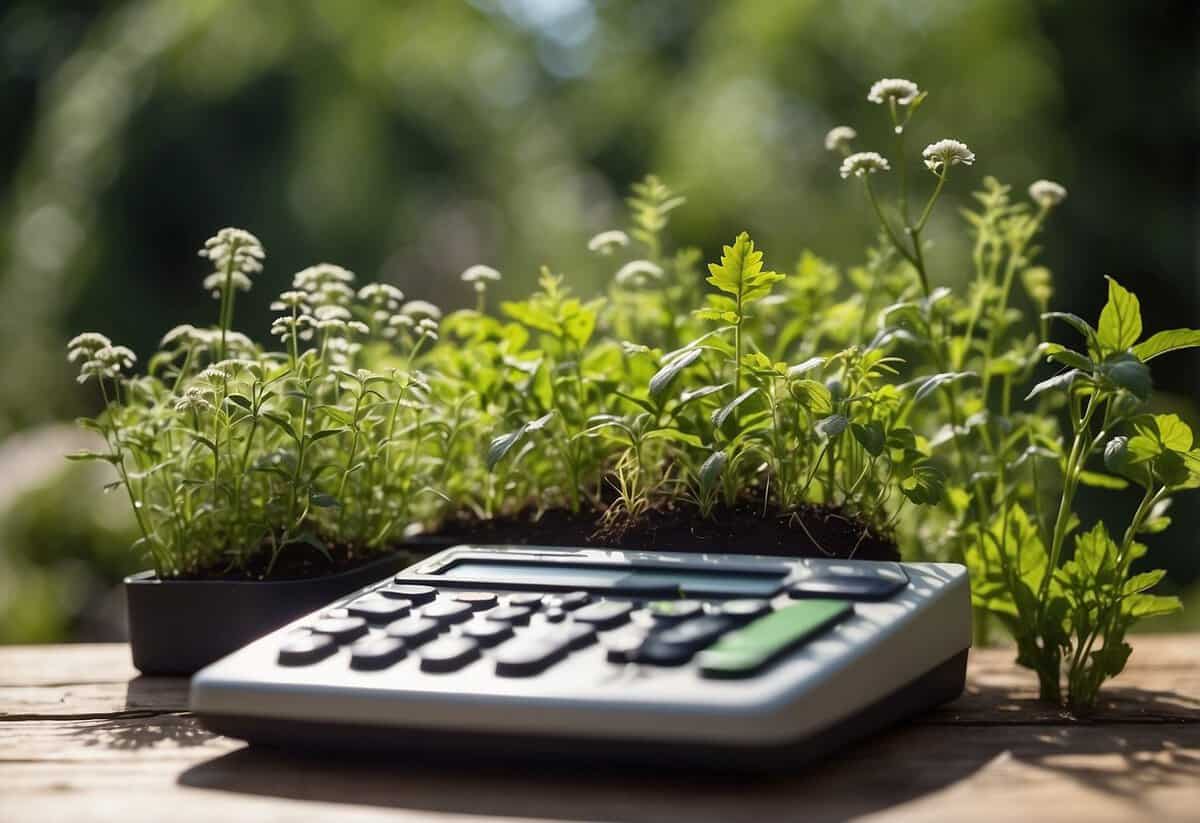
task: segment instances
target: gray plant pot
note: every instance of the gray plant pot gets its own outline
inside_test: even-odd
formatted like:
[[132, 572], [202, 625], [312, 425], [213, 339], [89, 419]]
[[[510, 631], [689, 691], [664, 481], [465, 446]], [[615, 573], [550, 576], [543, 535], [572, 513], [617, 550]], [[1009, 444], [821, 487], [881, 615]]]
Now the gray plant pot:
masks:
[[438, 548], [412, 545], [412, 551], [396, 551], [348, 571], [317, 578], [270, 581], [220, 580], [160, 580], [153, 571], [146, 571], [124, 578], [133, 666], [146, 675], [187, 675], [279, 627], [338, 598], [395, 573], [414, 562], [414, 557]]

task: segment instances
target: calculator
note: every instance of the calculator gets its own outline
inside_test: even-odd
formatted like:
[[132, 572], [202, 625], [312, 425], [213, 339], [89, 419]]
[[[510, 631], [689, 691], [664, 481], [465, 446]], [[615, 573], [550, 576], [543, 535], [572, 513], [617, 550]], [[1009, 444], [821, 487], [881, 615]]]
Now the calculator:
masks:
[[585, 760], [760, 770], [790, 769], [961, 694], [972, 630], [967, 572], [961, 565], [618, 550], [465, 545], [447, 549], [273, 632], [200, 671], [191, 682], [190, 707], [209, 730], [255, 743], [282, 746], [391, 752], [408, 757], [521, 758], [558, 762]]

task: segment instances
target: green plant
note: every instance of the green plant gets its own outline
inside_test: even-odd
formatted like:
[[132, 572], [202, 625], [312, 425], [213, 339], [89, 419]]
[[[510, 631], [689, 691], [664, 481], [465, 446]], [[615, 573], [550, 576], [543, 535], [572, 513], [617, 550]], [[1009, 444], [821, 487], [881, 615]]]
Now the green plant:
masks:
[[[535, 293], [488, 313], [487, 290], [501, 275], [481, 264], [462, 273], [478, 294], [475, 307], [447, 314], [384, 283], [354, 289], [354, 274], [329, 263], [306, 268], [272, 304], [277, 351], [232, 329], [234, 290], [248, 288], [264, 259], [260, 243], [246, 231], [224, 229], [204, 247], [215, 268], [204, 284], [223, 299], [215, 328], [178, 327], [166, 335], [143, 376], [131, 375], [134, 353], [94, 333], [70, 341], [69, 356], [100, 389], [105, 410], [82, 423], [103, 438], [104, 448], [73, 457], [110, 462], [139, 522], [139, 546], [163, 576], [227, 573], [266, 577], [297, 561], [351, 562], [454, 519], [533, 517], [557, 508], [594, 525], [600, 540], [625, 534], [658, 510], [710, 519], [765, 517], [828, 553], [853, 556], [867, 536], [897, 540], [916, 557], [959, 560], [970, 565], [980, 640], [1001, 625], [1017, 639], [1020, 661], [1038, 672], [1043, 696], [1085, 710], [1130, 653], [1124, 635], [1134, 620], [1176, 608], [1175, 601], [1148, 593], [1162, 572], [1135, 573], [1139, 536], [1166, 528], [1169, 497], [1198, 483], [1200, 454], [1179, 417], [1141, 411], [1152, 390], [1148, 361], [1175, 349], [1200, 345], [1200, 331], [1164, 331], [1143, 341], [1137, 298], [1110, 280], [1109, 302], [1096, 329], [1073, 315], [1053, 311], [1053, 276], [1036, 262], [1038, 235], [1067, 192], [1049, 180], [1033, 183], [1027, 203], [989, 176], [964, 215], [973, 278], [964, 295], [954, 293], [928, 264], [925, 235], [952, 176], [975, 163], [975, 153], [956, 139], [933, 142], [921, 154], [921, 165], [934, 176], [919, 211], [910, 207], [908, 136], [925, 95], [912, 82], [892, 79], [875, 84], [868, 98], [886, 108], [894, 154], [851, 151], [854, 129], [835, 127], [825, 144], [842, 155], [841, 175], [860, 183], [880, 231], [863, 262], [844, 271], [807, 251], [788, 274], [772, 270], [748, 233], [739, 233], [702, 278], [697, 250], [671, 247], [670, 217], [685, 201], [654, 176], [634, 185], [629, 226], [600, 232], [588, 244], [609, 280], [604, 298], [580, 298], [566, 276], [542, 267]], [[1081, 534], [1074, 499], [1081, 483], [1114, 489], [1140, 485], [1143, 501], [1119, 540], [1102, 523]], [[824, 546], [808, 526], [823, 516], [842, 518], [858, 535], [849, 545]], [[1084, 336], [1080, 352], [1046, 340], [1054, 320], [1064, 320]], [[1037, 382], [1046, 356], [1066, 370]], [[896, 190], [878, 185], [895, 163]]]

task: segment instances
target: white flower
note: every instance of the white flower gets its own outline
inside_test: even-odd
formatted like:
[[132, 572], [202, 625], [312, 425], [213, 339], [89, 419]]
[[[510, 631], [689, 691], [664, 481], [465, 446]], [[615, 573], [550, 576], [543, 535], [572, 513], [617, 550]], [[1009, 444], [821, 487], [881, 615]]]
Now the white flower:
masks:
[[193, 341], [197, 330], [190, 324], [181, 324], [173, 328], [166, 333], [161, 340], [159, 346], [161, 348], [165, 348], [180, 340], [189, 342]]
[[393, 285], [384, 283], [371, 283], [361, 288], [358, 292], [359, 299], [372, 305], [394, 309], [398, 307], [404, 298], [403, 292]]
[[299, 290], [288, 290], [281, 293], [278, 298], [270, 304], [271, 311], [289, 311], [294, 309], [301, 313], [308, 313], [312, 311], [309, 305], [309, 296], [306, 292]]
[[205, 289], [213, 292], [214, 296], [220, 297], [227, 284], [233, 288], [245, 291], [250, 289], [251, 284], [250, 275], [260, 272], [265, 253], [258, 238], [244, 229], [224, 228], [207, 240], [199, 255], [208, 259], [213, 263], [214, 271], [206, 277], [203, 284]]
[[133, 351], [125, 346], [114, 346], [110, 345], [96, 351], [93, 358], [112, 370], [114, 375], [124, 369], [131, 368], [136, 362], [137, 358]]
[[197, 379], [202, 380], [210, 384], [217, 385], [227, 382], [230, 378], [230, 372], [214, 366], [209, 366], [199, 373]]
[[319, 292], [323, 286], [332, 283], [348, 284], [355, 280], [354, 274], [340, 266], [328, 263], [321, 263], [304, 269], [294, 275], [292, 284], [295, 289], [311, 292]]
[[607, 230], [594, 235], [588, 242], [587, 247], [589, 251], [604, 255], [610, 255], [619, 247], [627, 247], [630, 241], [628, 235], [622, 230]]
[[639, 259], [627, 263], [618, 270], [614, 278], [617, 285], [627, 287], [644, 287], [652, 281], [658, 281], [662, 279], [663, 271], [661, 267], [649, 260]]
[[482, 264], [476, 264], [464, 270], [459, 278], [464, 282], [471, 283], [475, 283], [483, 281], [500, 281], [502, 278], [500, 272], [493, 268]]
[[860, 152], [847, 156], [841, 164], [840, 173], [842, 178], [847, 178], [852, 175], [863, 178], [867, 174], [890, 170], [890, 164], [886, 158], [875, 152]]
[[316, 308], [313, 314], [315, 318], [319, 321], [337, 320], [346, 321], [350, 320], [352, 316], [350, 311], [343, 306], [333, 305], [324, 305]]
[[[253, 352], [255, 348], [254, 342], [247, 336], [240, 332], [230, 330], [226, 332], [226, 347], [228, 352], [233, 353], [237, 351], [246, 352]], [[214, 341], [220, 338], [220, 333], [217, 329], [212, 332]]]
[[856, 130], [851, 127], [842, 125], [834, 127], [826, 134], [824, 142], [826, 150], [833, 151], [837, 150], [848, 149], [851, 142], [858, 137]]
[[71, 339], [67, 345], [68, 351], [67, 362], [75, 362], [82, 357], [91, 359], [96, 352], [112, 345], [110, 339], [101, 334], [93, 332], [85, 332]]
[[212, 393], [200, 387], [193, 386], [186, 389], [183, 394], [176, 402], [174, 407], [176, 411], [180, 412], [195, 411], [203, 411], [212, 409], [213, 405], [206, 397]]
[[971, 165], [975, 162], [975, 155], [966, 144], [954, 139], [943, 139], [929, 145], [923, 150], [922, 155], [926, 166], [935, 173], [940, 169], [958, 164]]
[[428, 317], [436, 320], [440, 320], [442, 316], [441, 310], [435, 305], [423, 300], [412, 300], [405, 304], [401, 310], [402, 314], [412, 317]]
[[894, 78], [884, 78], [874, 83], [871, 87], [867, 98], [870, 102], [881, 104], [894, 100], [898, 105], [908, 105], [919, 95], [920, 91], [916, 83], [906, 79]]
[[1066, 199], [1068, 193], [1065, 187], [1060, 184], [1050, 180], [1040, 179], [1031, 184], [1029, 188], [1029, 195], [1033, 201], [1043, 208], [1049, 208], [1054, 207]]

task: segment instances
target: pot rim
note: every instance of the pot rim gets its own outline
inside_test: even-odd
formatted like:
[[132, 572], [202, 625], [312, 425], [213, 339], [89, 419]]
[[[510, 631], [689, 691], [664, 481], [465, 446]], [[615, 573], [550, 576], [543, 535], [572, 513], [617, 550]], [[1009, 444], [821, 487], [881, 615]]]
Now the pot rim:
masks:
[[126, 576], [122, 582], [127, 586], [211, 586], [258, 587], [266, 585], [277, 586], [300, 586], [311, 585], [315, 583], [341, 579], [361, 574], [378, 565], [384, 565], [395, 560], [402, 550], [383, 552], [378, 556], [357, 566], [334, 573], [302, 578], [271, 579], [259, 580], [233, 579], [160, 579], [152, 568]]

